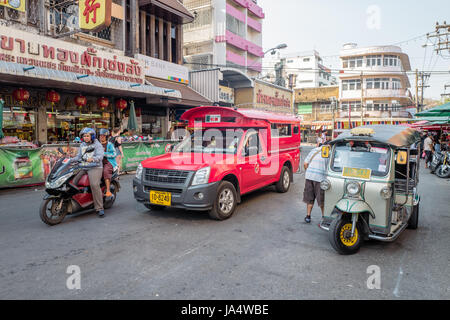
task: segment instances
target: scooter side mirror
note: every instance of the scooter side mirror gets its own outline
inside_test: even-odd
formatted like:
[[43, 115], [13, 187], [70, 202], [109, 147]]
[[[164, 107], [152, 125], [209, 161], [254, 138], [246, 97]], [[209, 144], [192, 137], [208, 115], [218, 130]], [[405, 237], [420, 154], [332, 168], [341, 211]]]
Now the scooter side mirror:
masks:
[[86, 153], [90, 153], [94, 151], [95, 149], [95, 147], [91, 146], [87, 148], [85, 152]]
[[59, 153], [64, 154], [65, 154], [65, 153], [61, 147], [58, 147], [57, 149]]

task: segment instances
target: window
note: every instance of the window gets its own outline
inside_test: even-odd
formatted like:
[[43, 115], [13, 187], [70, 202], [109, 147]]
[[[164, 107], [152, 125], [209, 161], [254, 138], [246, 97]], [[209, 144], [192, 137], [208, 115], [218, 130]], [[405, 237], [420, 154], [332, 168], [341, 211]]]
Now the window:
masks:
[[274, 137], [287, 137], [291, 136], [291, 124], [277, 124], [273, 123], [272, 125], [271, 123], [271, 136]]
[[252, 132], [248, 134], [246, 142], [245, 141], [244, 146], [242, 154], [244, 157], [253, 156], [258, 154], [261, 153], [262, 149], [260, 144], [258, 132], [252, 129], [248, 132]]
[[394, 55], [385, 55], [384, 58], [384, 66], [397, 66], [398, 62], [398, 57]]
[[348, 58], [343, 60], [343, 68], [346, 68], [351, 67], [349, 68], [362, 67], [363, 65], [363, 57], [356, 57], [352, 58]]
[[309, 62], [310, 60], [310, 58], [305, 58], [304, 57], [303, 62]]
[[360, 90], [361, 88], [361, 82], [362, 81], [354, 79], [356, 80], [343, 80], [342, 83], [342, 90]]
[[246, 37], [245, 23], [228, 14], [226, 16], [226, 29], [237, 35], [244, 38]]
[[397, 90], [403, 88], [401, 87], [401, 83], [400, 79], [392, 79], [392, 89]]
[[382, 78], [381, 81], [381, 89], [385, 90], [389, 89], [389, 78]]
[[373, 89], [374, 87], [374, 79], [372, 78], [367, 78], [366, 81], [366, 89]]
[[366, 65], [367, 67], [376, 66], [381, 66], [381, 59], [382, 61], [381, 55], [373, 55], [371, 56], [366, 56]]
[[321, 104], [320, 107], [320, 112], [325, 112], [323, 113], [330, 112], [331, 112], [331, 105], [329, 104]]

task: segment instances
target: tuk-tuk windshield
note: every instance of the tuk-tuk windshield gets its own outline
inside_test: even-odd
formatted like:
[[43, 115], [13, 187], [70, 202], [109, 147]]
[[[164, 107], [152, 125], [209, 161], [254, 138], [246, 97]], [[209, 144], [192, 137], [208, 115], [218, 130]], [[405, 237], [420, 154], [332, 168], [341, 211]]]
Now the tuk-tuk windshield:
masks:
[[373, 176], [386, 176], [389, 170], [390, 158], [390, 149], [387, 145], [374, 144], [362, 141], [352, 141], [348, 142], [341, 142], [336, 145], [331, 164], [331, 170], [338, 172], [342, 172], [344, 167], [366, 169], [370, 169]]
[[243, 135], [243, 130], [227, 130], [209, 129], [195, 132], [189, 137], [188, 137], [175, 147], [173, 151], [183, 153], [205, 153], [228, 154], [236, 154], [241, 139]]

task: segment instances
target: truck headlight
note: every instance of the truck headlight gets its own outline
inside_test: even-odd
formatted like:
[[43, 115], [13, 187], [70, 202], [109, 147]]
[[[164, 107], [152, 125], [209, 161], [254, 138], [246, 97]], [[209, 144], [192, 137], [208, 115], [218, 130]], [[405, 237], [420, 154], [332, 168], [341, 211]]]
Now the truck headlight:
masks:
[[392, 189], [389, 187], [385, 187], [381, 189], [380, 194], [381, 197], [386, 200], [391, 198], [392, 196]]
[[355, 182], [351, 182], [347, 184], [346, 189], [348, 194], [352, 196], [354, 196], [360, 193], [360, 187], [359, 183]]
[[195, 174], [191, 185], [196, 185], [207, 184], [209, 180], [210, 172], [210, 167], [204, 167], [206, 168], [199, 169]]
[[138, 168], [136, 170], [136, 178], [140, 180], [142, 179], [143, 168], [141, 162], [138, 166]]
[[329, 180], [325, 179], [327, 180], [323, 180], [320, 184], [320, 188], [325, 191], [329, 190], [331, 188], [331, 184]]

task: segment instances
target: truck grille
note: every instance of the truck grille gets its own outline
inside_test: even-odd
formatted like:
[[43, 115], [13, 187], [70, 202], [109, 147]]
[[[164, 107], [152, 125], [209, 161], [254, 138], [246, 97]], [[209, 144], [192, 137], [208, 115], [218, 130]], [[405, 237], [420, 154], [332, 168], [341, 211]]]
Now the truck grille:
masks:
[[162, 169], [145, 169], [145, 173], [144, 177], [146, 181], [152, 182], [167, 183], [180, 184], [184, 184], [189, 174], [189, 171], [170, 170]]

